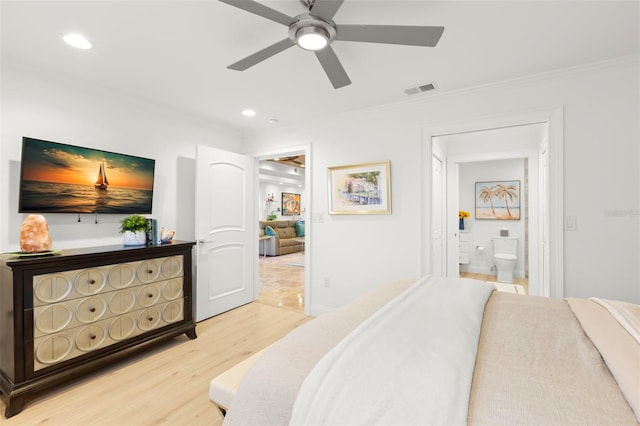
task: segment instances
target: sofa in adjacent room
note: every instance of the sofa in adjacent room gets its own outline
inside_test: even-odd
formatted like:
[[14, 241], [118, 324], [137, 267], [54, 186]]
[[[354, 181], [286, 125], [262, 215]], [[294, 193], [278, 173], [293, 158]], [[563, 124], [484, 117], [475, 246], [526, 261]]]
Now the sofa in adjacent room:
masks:
[[264, 244], [260, 243], [260, 255], [275, 256], [304, 251], [304, 221], [296, 220], [271, 220], [269, 221], [259, 221], [259, 237], [271, 236], [270, 240], [266, 240]]

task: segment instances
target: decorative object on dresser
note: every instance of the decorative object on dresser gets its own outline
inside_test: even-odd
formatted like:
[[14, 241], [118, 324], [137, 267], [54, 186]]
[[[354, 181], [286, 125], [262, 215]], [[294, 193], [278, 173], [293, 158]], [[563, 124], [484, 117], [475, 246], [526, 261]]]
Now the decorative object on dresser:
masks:
[[162, 244], [166, 244], [171, 243], [175, 235], [175, 231], [173, 230], [170, 231], [162, 227], [160, 231], [160, 240]]
[[191, 339], [197, 338], [192, 307], [192, 254], [193, 242], [175, 241], [167, 245], [138, 247], [112, 246], [67, 250], [56, 256], [23, 258], [10, 255], [0, 256], [0, 317], [3, 323], [0, 329], [0, 396], [6, 404], [5, 416], [10, 417], [20, 412], [29, 394], [58, 385], [143, 350], [156, 343], [185, 333]]
[[48, 224], [45, 217], [41, 215], [31, 214], [26, 217], [21, 226], [20, 231], [20, 244], [21, 252], [26, 254], [31, 253], [41, 253], [49, 251], [52, 246], [52, 240], [49, 233]]
[[121, 222], [120, 233], [123, 233], [123, 244], [126, 246], [134, 246], [145, 245], [147, 242], [147, 234], [151, 227], [148, 219], [140, 215], [136, 214], [125, 218]]

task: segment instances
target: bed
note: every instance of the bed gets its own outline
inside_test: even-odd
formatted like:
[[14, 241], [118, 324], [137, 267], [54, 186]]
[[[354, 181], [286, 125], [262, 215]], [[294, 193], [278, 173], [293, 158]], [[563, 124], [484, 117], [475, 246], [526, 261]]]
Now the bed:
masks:
[[266, 350], [245, 374], [232, 400], [223, 425], [336, 425], [341, 424], [392, 425], [516, 425], [637, 425], [640, 418], [640, 307], [629, 303], [583, 299], [556, 300], [496, 291], [492, 285], [473, 280], [426, 277], [419, 280], [407, 280], [384, 284], [339, 310], [318, 317], [293, 331]]

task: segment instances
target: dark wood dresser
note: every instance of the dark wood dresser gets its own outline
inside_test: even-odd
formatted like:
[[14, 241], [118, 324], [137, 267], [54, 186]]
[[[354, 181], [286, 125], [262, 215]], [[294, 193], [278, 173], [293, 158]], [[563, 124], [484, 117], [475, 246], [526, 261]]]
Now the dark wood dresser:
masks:
[[185, 333], [189, 338], [196, 339], [192, 297], [192, 256], [193, 242], [176, 241], [168, 245], [133, 247], [120, 245], [66, 250], [48, 256], [20, 257], [13, 255], [0, 255], [0, 390], [6, 406], [5, 417], [11, 417], [21, 411], [26, 397], [31, 393], [55, 386], [65, 381], [93, 371], [146, 348], [158, 342]]

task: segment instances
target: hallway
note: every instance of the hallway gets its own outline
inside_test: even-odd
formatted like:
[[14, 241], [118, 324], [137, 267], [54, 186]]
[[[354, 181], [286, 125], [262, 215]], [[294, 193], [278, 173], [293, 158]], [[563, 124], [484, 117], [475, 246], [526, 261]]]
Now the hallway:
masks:
[[267, 305], [286, 309], [301, 313], [304, 313], [304, 253], [301, 252], [284, 255], [271, 257], [260, 256], [259, 260], [259, 274], [261, 285], [258, 302]]

